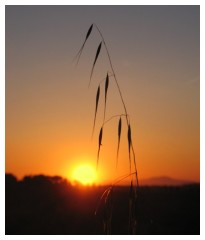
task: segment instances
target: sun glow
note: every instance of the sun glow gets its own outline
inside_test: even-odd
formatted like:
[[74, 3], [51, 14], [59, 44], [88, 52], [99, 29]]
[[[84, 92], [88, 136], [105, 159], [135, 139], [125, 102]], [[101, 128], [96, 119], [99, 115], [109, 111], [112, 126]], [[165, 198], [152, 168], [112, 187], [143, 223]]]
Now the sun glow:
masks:
[[73, 181], [79, 182], [80, 183], [84, 185], [89, 185], [94, 184], [97, 178], [97, 174], [95, 168], [93, 166], [86, 164], [82, 165], [80, 165], [75, 168], [73, 172], [72, 177]]

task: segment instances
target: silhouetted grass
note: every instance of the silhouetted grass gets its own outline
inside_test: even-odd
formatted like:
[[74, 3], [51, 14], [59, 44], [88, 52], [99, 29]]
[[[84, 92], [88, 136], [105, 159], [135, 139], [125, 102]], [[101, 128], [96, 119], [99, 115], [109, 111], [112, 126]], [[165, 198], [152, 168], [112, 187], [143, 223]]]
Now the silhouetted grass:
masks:
[[[110, 69], [107, 69], [105, 81], [105, 87], [104, 108], [103, 123], [100, 129], [99, 135], [97, 157], [97, 162], [96, 166], [98, 168], [103, 135], [103, 129], [104, 125], [117, 116], [119, 117], [118, 130], [117, 158], [116, 159], [116, 167], [117, 169], [120, 143], [120, 139], [122, 126], [122, 121], [121, 116], [125, 116], [127, 127], [128, 152], [129, 158], [128, 162], [130, 171], [127, 177], [130, 177], [131, 182], [130, 189], [132, 190], [132, 194], [129, 195], [130, 200], [129, 219], [130, 229], [130, 233], [136, 233], [136, 215], [135, 206], [137, 203], [137, 190], [133, 187], [137, 188], [139, 187], [137, 171], [136, 161], [134, 149], [132, 140], [131, 131], [131, 125], [129, 117], [119, 84], [114, 70], [109, 51], [107, 46], [103, 35], [97, 25], [93, 23], [88, 30], [84, 41], [77, 55], [77, 64], [79, 60], [81, 55], [81, 54], [88, 39], [91, 35], [94, 26], [101, 38], [101, 41], [98, 46], [94, 60], [91, 70], [90, 78], [88, 87], [90, 87], [91, 81], [93, 74], [94, 68], [101, 51], [103, 45], [104, 46], [107, 56], [109, 63]], [[118, 92], [124, 109], [124, 114], [120, 113], [117, 115], [112, 117], [108, 120], [105, 119], [106, 114], [107, 92], [108, 94], [109, 80], [110, 78], [114, 79], [115, 84]], [[112, 205], [110, 203], [111, 201], [111, 194], [115, 185], [111, 185], [106, 192], [105, 202], [104, 200], [105, 209], [106, 221], [104, 219], [104, 229], [106, 233], [111, 234]], [[100, 85], [102, 81], [100, 81], [97, 91], [96, 98], [95, 110], [93, 126], [92, 137], [95, 129], [96, 117], [98, 108], [98, 104], [100, 96]], [[132, 160], [134, 164], [135, 178], [136, 176], [135, 183], [133, 180], [132, 167]]]

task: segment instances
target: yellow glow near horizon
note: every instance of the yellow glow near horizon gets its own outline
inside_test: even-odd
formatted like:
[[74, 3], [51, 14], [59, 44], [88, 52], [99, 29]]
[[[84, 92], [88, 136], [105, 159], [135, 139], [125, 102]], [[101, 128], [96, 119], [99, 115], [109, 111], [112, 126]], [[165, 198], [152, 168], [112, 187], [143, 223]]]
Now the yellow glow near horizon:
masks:
[[[100, 40], [97, 32], [93, 31], [82, 54], [78, 68], [74, 67], [75, 63], [71, 64], [81, 45], [90, 24], [90, 16], [98, 15], [100, 19], [104, 17], [106, 11], [110, 18], [115, 13], [115, 22], [102, 21], [99, 27], [102, 32], [108, 32], [104, 36], [109, 43], [109, 49], [121, 91], [131, 122], [133, 147], [135, 152], [139, 180], [154, 177], [167, 176], [173, 178], [200, 182], [200, 26], [200, 6], [163, 6], [151, 8], [144, 6], [126, 6], [123, 14], [126, 18], [121, 29], [118, 23], [122, 17], [122, 7], [103, 6], [98, 9], [86, 5], [86, 13], [81, 24], [79, 13], [85, 7], [67, 6], [52, 7], [52, 12], [49, 6], [22, 6], [6, 6], [6, 21], [5, 52], [6, 56], [5, 121], [5, 172], [14, 174], [19, 180], [25, 176], [43, 174], [47, 176], [62, 176], [74, 183], [73, 177], [74, 169], [81, 165], [91, 165], [96, 170], [98, 138], [104, 115], [104, 92], [100, 94], [95, 131], [92, 142], [91, 138], [96, 100], [96, 89], [110, 68], [105, 49], [101, 50], [93, 75], [92, 84], [88, 90], [88, 85], [95, 52]], [[118, 164], [116, 169], [116, 159], [118, 139], [118, 118], [114, 118], [104, 129], [95, 185], [109, 185], [117, 178], [129, 172], [129, 156], [127, 138], [126, 118], [122, 117], [122, 130], [121, 134]], [[111, 117], [125, 112], [116, 84], [110, 75], [105, 121]], [[135, 29], [144, 32], [139, 36], [138, 32], [127, 26], [130, 22]], [[72, 21], [67, 21], [65, 30], [65, 21], [69, 16]], [[190, 23], [189, 27], [185, 27], [185, 22]], [[129, 182], [129, 178], [120, 183]], [[81, 181], [79, 177], [75, 177], [77, 181]], [[72, 32], [72, 38], [68, 35]], [[143, 14], [133, 14], [139, 12]]]
[[97, 178], [97, 174], [95, 168], [92, 166], [88, 164], [84, 164], [76, 167], [73, 171], [72, 176], [72, 180], [75, 181], [76, 181], [84, 185], [87, 185], [94, 184]]

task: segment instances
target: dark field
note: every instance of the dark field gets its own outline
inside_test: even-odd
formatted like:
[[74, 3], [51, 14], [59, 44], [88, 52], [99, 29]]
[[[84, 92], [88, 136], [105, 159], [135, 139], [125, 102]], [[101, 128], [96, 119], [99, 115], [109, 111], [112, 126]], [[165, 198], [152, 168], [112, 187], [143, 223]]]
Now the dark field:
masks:
[[[17, 181], [13, 175], [6, 174], [5, 200], [6, 204], [6, 210], [5, 223], [6, 227], [5, 232], [8, 235], [29, 234], [55, 234], [59, 235], [64, 234], [104, 234], [103, 229], [103, 211], [102, 213], [103, 204], [101, 204], [97, 215], [93, 214], [99, 202], [100, 198], [106, 187], [83, 187], [79, 186], [75, 187], [71, 186], [67, 181], [59, 177], [49, 177], [41, 175], [30, 177], [26, 177], [21, 181]], [[138, 221], [137, 230], [137, 234], [179, 234], [200, 234], [200, 185], [189, 185], [180, 187], [140, 187], [137, 211]], [[128, 234], [128, 221], [129, 191], [129, 187], [115, 187], [113, 196], [112, 234]]]

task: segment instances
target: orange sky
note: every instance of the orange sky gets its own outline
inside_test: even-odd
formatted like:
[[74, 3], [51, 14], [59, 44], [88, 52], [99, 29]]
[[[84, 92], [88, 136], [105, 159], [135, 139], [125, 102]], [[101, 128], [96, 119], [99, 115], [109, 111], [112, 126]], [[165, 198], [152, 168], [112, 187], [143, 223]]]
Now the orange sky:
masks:
[[[96, 124], [96, 129], [93, 141], [91, 137], [97, 87], [99, 83], [105, 76], [109, 66], [104, 47], [102, 49], [94, 71], [90, 89], [88, 89], [89, 76], [94, 56], [100, 39], [96, 31], [92, 32], [77, 68], [73, 67], [72, 60], [82, 43], [89, 27], [92, 22], [96, 22], [102, 31], [109, 48], [114, 67], [131, 121], [133, 142], [137, 160], [137, 166], [140, 178], [166, 175], [174, 178], [200, 181], [200, 160], [199, 151], [200, 145], [199, 100], [199, 6], [161, 6], [109, 7], [41, 6], [6, 6], [6, 171], [14, 174], [19, 178], [32, 174], [62, 175], [69, 178], [72, 174], [74, 167], [84, 163], [89, 163], [95, 167], [98, 144], [98, 135], [103, 119], [104, 98], [100, 98], [99, 109]], [[116, 171], [117, 130], [118, 118], [114, 120], [105, 126], [98, 171], [98, 183], [110, 182], [117, 177], [129, 173], [129, 165], [126, 122], [123, 118], [118, 168]], [[108, 93], [106, 118], [123, 113], [123, 108], [113, 78], [111, 78]], [[107, 17], [103, 18], [105, 12]]]

